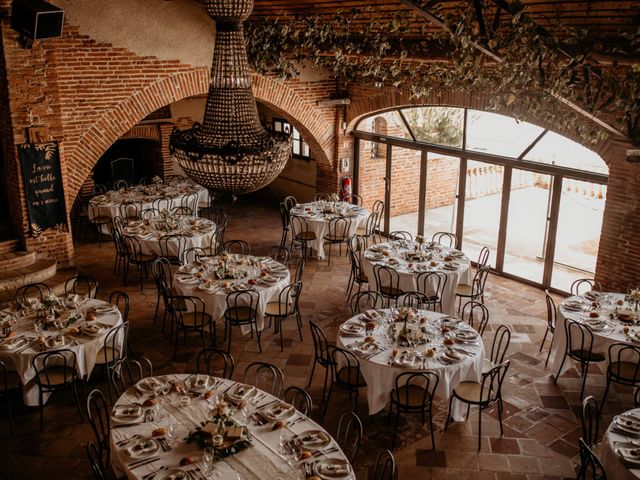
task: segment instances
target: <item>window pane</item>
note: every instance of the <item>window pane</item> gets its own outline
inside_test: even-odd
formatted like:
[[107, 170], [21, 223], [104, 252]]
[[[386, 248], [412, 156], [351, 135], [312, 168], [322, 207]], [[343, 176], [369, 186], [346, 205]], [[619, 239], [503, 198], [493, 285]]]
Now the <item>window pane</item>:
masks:
[[299, 140], [295, 140], [295, 138], [292, 144], [293, 153], [297, 155], [301, 154], [300, 153], [300, 144]]
[[608, 168], [606, 164], [599, 155], [585, 147], [567, 138], [552, 132], [548, 132], [533, 148], [524, 158], [527, 160], [547, 164], [557, 165], [575, 169], [599, 173], [608, 174]]
[[273, 125], [274, 123], [274, 131], [279, 132], [283, 131], [282, 130], [282, 122], [277, 120], [274, 120]]
[[427, 172], [425, 202], [425, 213], [424, 236], [430, 240], [436, 232], [456, 232], [457, 199], [458, 181], [460, 162], [459, 158], [429, 153], [427, 159]]
[[310, 150], [308, 144], [305, 142], [303, 142], [302, 145], [302, 155], [306, 157], [310, 157]]
[[411, 140], [412, 138], [408, 131], [397, 110], [382, 113], [373, 117], [369, 117], [362, 120], [357, 126], [357, 130]]
[[468, 110], [466, 149], [471, 150], [485, 152], [498, 155], [513, 157], [518, 157], [537, 137], [544, 129], [526, 122], [518, 122], [513, 118], [498, 114], [473, 110]]
[[547, 230], [547, 216], [552, 176], [519, 169], [512, 169], [512, 175], [505, 248], [504, 265], [504, 271], [523, 278], [542, 283], [544, 270], [545, 256], [545, 237]]
[[496, 258], [501, 207], [503, 179], [503, 167], [469, 160], [467, 164], [464, 221], [462, 249], [472, 261], [476, 261], [482, 248], [486, 246], [490, 250], [489, 265], [493, 267], [496, 263]]
[[460, 108], [444, 107], [421, 107], [419, 108], [413, 108], [403, 109], [402, 112], [417, 140], [435, 144], [457, 147], [462, 147], [463, 124], [464, 116], [464, 110]]
[[[375, 202], [380, 201], [385, 202], [385, 183], [386, 161], [376, 158], [371, 158], [370, 153], [370, 145], [364, 145], [370, 142], [360, 141], [361, 148], [359, 150], [359, 175], [358, 194], [363, 198], [363, 206], [367, 209], [371, 211]], [[384, 216], [380, 220], [380, 229], [384, 231]]]
[[572, 282], [581, 278], [593, 278], [595, 270], [607, 190], [607, 186], [573, 179], [565, 178], [563, 182], [555, 244], [555, 253], [551, 286], [569, 293]]
[[399, 230], [408, 231], [413, 236], [417, 235], [418, 217], [421, 151], [392, 146], [391, 151], [392, 158], [391, 183], [390, 225], [388, 230], [393, 231]]
[[292, 136], [293, 134], [293, 139], [300, 139], [300, 134], [298, 130], [294, 127], [293, 126], [293, 131]]

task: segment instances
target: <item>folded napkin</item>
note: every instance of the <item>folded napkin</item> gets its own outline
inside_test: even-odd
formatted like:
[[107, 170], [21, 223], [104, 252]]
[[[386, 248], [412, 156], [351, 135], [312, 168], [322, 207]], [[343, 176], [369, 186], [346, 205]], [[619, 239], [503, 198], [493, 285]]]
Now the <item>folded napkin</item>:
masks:
[[155, 452], [158, 448], [156, 441], [152, 439], [140, 439], [131, 446], [125, 449], [129, 456], [135, 457]]

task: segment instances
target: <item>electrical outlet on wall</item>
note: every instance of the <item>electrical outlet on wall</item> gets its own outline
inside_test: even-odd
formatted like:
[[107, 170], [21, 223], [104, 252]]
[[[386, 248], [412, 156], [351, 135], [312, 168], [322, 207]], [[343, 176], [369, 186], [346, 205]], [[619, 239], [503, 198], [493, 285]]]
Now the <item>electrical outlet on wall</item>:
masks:
[[350, 167], [350, 162], [349, 158], [342, 158], [340, 161], [340, 167], [342, 172], [344, 172], [349, 171]]

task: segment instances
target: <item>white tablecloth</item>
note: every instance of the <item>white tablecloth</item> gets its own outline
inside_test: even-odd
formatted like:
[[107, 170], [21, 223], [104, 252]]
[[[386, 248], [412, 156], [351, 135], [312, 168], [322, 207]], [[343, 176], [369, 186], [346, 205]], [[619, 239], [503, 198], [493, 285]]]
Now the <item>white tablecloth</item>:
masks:
[[[312, 202], [304, 204], [298, 204], [291, 210], [290, 215], [302, 217], [308, 222], [309, 230], [314, 232], [316, 236], [316, 240], [310, 241], [308, 246], [312, 249], [316, 251], [319, 259], [325, 259], [324, 246], [324, 236], [328, 234], [329, 224], [331, 220], [340, 216], [338, 213], [322, 213], [323, 205], [334, 205], [333, 202]], [[367, 220], [369, 212], [361, 207], [345, 202], [335, 202], [337, 208], [343, 210], [345, 215], [351, 222], [347, 238], [355, 233], [361, 224]]]
[[[371, 290], [379, 290], [375, 279], [374, 266], [379, 264], [390, 266], [399, 273], [399, 288], [403, 291], [418, 291], [417, 279], [420, 274], [430, 268], [436, 271], [444, 272], [447, 276], [447, 282], [442, 298], [443, 313], [454, 315], [456, 310], [455, 293], [458, 285], [471, 285], [473, 277], [469, 259], [459, 251], [434, 244], [431, 249], [427, 249], [427, 243], [423, 247], [426, 253], [431, 253], [433, 258], [421, 262], [413, 261], [407, 261], [404, 257], [405, 252], [414, 252], [416, 243], [402, 240], [374, 245], [369, 248], [362, 257], [362, 269], [368, 280]], [[457, 255], [451, 263], [459, 265], [456, 270], [445, 270], [443, 259], [450, 254]], [[435, 289], [433, 285], [431, 290], [427, 289], [427, 294], [432, 295]], [[395, 259], [396, 264], [389, 264], [389, 259]], [[431, 261], [437, 262], [437, 266], [431, 267]], [[383, 255], [379, 258], [384, 250], [390, 255]], [[411, 262], [412, 267], [408, 267]], [[416, 270], [421, 268], [425, 270]]]
[[[138, 230], [132, 231], [125, 227], [124, 234], [132, 236], [138, 239], [143, 254], [154, 255], [158, 256], [162, 255], [160, 244], [161, 237], [171, 235], [179, 235], [185, 238], [184, 247], [185, 251], [194, 247], [199, 247], [207, 251], [216, 232], [214, 223], [204, 219], [199, 219], [199, 221], [205, 222], [212, 228], [207, 232], [203, 232], [194, 228], [190, 230], [188, 229], [177, 230], [166, 232], [162, 232], [152, 229], [138, 233]], [[177, 242], [168, 241], [169, 251], [169, 255], [173, 256], [177, 256], [177, 252], [178, 246]]]
[[[610, 293], [606, 294], [611, 300], [606, 306], [602, 305], [598, 308], [592, 306], [592, 301], [580, 296], [569, 297], [559, 304], [557, 308], [557, 324], [551, 347], [550, 360], [550, 368], [554, 375], [559, 369], [565, 354], [566, 341], [565, 326], [566, 318], [588, 324], [590, 320], [589, 313], [596, 310], [599, 315], [598, 320], [607, 320], [607, 327], [602, 331], [592, 330], [594, 336], [593, 351], [602, 354], [608, 359], [608, 347], [614, 343], [631, 343], [628, 337], [623, 330], [628, 324], [610, 318], [610, 314], [617, 305], [616, 301], [624, 299], [624, 294]], [[565, 306], [565, 302], [584, 302], [584, 310], [580, 311], [568, 310]], [[572, 362], [567, 359], [564, 364], [560, 375], [572, 367]], [[625, 304], [622, 308], [629, 308]]]
[[[202, 469], [202, 452], [195, 444], [187, 444], [184, 440], [189, 433], [208, 419], [214, 397], [206, 400], [201, 396], [193, 398], [188, 406], [178, 406], [178, 393], [172, 392], [161, 403], [159, 420], [111, 429], [112, 466], [118, 477], [125, 476], [131, 479], [141, 479], [148, 475], [168, 469], [194, 470], [196, 467]], [[254, 480], [289, 478], [291, 473], [285, 459], [279, 452], [280, 430], [273, 431], [272, 424], [259, 426], [249, 421], [252, 446], [215, 463], [213, 476], [208, 478]], [[128, 464], [132, 462], [124, 446], [119, 442], [137, 435], [151, 439], [151, 432], [158, 427], [167, 427], [172, 424], [176, 425], [176, 441], [170, 451], [159, 450], [157, 461], [135, 468], [130, 468]], [[300, 434], [310, 430], [324, 430], [321, 426], [296, 410], [287, 422], [286, 430], [291, 435]], [[116, 405], [126, 405], [139, 404], [145, 399], [131, 387], [118, 401]], [[266, 405], [272, 404], [278, 399], [259, 389], [251, 402], [259, 409]], [[210, 377], [217, 395], [222, 395], [237, 382]], [[327, 453], [308, 461], [317, 461], [327, 458], [347, 460], [339, 447], [332, 453]], [[187, 379], [188, 375], [168, 375], [163, 377], [174, 382]], [[196, 463], [180, 468], [180, 459], [191, 456]], [[243, 424], [242, 414], [236, 411], [234, 417]], [[333, 439], [327, 449], [333, 449], [338, 446]], [[340, 480], [353, 480], [355, 476], [351, 475]], [[200, 472], [204, 479], [205, 471]]]
[[[260, 281], [261, 267], [257, 264], [261, 261], [259, 257], [236, 255], [229, 255], [233, 259], [238, 259], [233, 264], [234, 268], [247, 272], [247, 276], [237, 280], [218, 280], [211, 283], [216, 291], [210, 292], [202, 290], [199, 285], [190, 285], [181, 283], [180, 279], [182, 275], [178, 270], [174, 275], [173, 283], [174, 287], [180, 295], [197, 296], [204, 301], [206, 310], [212, 317], [214, 321], [224, 322], [223, 316], [227, 306], [226, 302], [227, 296], [230, 292], [229, 288], [225, 288], [224, 284], [234, 285], [242, 283], [257, 291], [259, 295], [256, 326], [261, 331], [264, 327], [264, 313], [267, 303], [271, 301], [277, 301], [280, 293], [290, 283], [290, 274], [284, 265], [267, 258], [262, 259], [266, 266], [270, 266], [283, 269], [274, 284], [266, 284]], [[250, 327], [243, 325], [241, 331], [245, 334], [250, 333]], [[215, 264], [219, 257], [212, 257], [206, 261]], [[255, 281], [254, 285], [248, 285], [249, 280]], [[206, 279], [206, 275], [201, 277], [202, 282]]]
[[[440, 332], [441, 320], [445, 315], [429, 311], [420, 310], [415, 317], [419, 319], [425, 318], [425, 322], [418, 321], [413, 328], [425, 327], [432, 342], [415, 347], [415, 351], [421, 354], [432, 348], [437, 351], [434, 357], [424, 356], [424, 366], [418, 365], [416, 371], [424, 370], [433, 371], [439, 375], [439, 383], [435, 393], [438, 398], [448, 401], [455, 387], [462, 381], [480, 381], [485, 352], [482, 338], [478, 335], [475, 343], [455, 344], [453, 348], [461, 348], [468, 352], [467, 356], [457, 362], [449, 363], [441, 360], [443, 338]], [[411, 368], [390, 364], [393, 353], [408, 348], [395, 345], [385, 345], [384, 337], [392, 316], [396, 309], [379, 310], [385, 313], [385, 317], [375, 329], [373, 333], [377, 343], [383, 346], [381, 352], [367, 359], [355, 351], [359, 359], [362, 374], [367, 384], [367, 396], [369, 407], [369, 414], [374, 414], [382, 410], [388, 404], [391, 392], [395, 386], [395, 379], [400, 373], [411, 371]], [[354, 337], [338, 334], [338, 345], [344, 348], [349, 348], [362, 341], [365, 335]], [[464, 418], [465, 405], [460, 402], [454, 402], [452, 416], [456, 421]], [[347, 321], [348, 322], [366, 322], [366, 312]], [[457, 329], [473, 330], [467, 323], [459, 322]], [[402, 328], [402, 322], [396, 322], [396, 330]]]
[[[121, 203], [130, 202], [141, 202], [141, 210], [154, 207], [153, 201], [161, 197], [168, 197], [168, 200], [162, 200], [156, 205], [160, 210], [174, 208], [179, 206], [183, 206], [187, 195], [198, 194], [198, 201], [196, 207], [196, 211], [192, 214], [197, 216], [197, 206], [201, 204], [202, 200], [208, 193], [205, 188], [199, 185], [189, 184], [181, 184], [179, 185], [164, 185], [144, 187], [140, 186], [131, 187], [122, 191], [110, 191], [103, 195], [99, 195], [93, 198], [90, 202], [90, 207], [88, 211], [90, 221], [94, 214], [112, 219], [121, 215], [120, 210]], [[104, 228], [102, 233], [109, 234], [108, 228]]]
[[[23, 350], [19, 349], [15, 352], [7, 351], [0, 348], [0, 360], [4, 360], [10, 370], [14, 370], [18, 373], [24, 386], [23, 391], [25, 405], [38, 406], [38, 388], [35, 382], [36, 372], [32, 365], [32, 360], [41, 350], [36, 351], [37, 345]], [[97, 336], [76, 335], [64, 334], [68, 338], [73, 338], [73, 343], [65, 348], [70, 349], [75, 352], [77, 359], [76, 371], [80, 378], [90, 375], [95, 365], [97, 353], [102, 347], [110, 329]], [[14, 327], [14, 331], [19, 335], [27, 337], [34, 341], [36, 337], [33, 326], [33, 317], [24, 317], [19, 319]], [[122, 316], [115, 306], [112, 312], [99, 315], [96, 321], [107, 326], [114, 327], [122, 324]], [[78, 312], [85, 312], [91, 308], [110, 305], [102, 300], [89, 299], [78, 308]], [[57, 330], [52, 327], [42, 333], [46, 338], [57, 335]], [[83, 322], [79, 321], [70, 326], [81, 327]]]
[[[615, 422], [612, 422], [605, 433], [599, 447], [599, 452], [595, 452], [598, 456], [604, 468], [608, 478], [616, 480], [629, 480], [640, 479], [640, 465], [633, 467], [627, 467], [619, 456], [615, 453], [615, 449], [621, 446], [626, 446], [618, 442], [633, 442], [637, 444], [633, 446], [627, 445], [627, 447], [636, 448], [640, 443], [639, 437], [622, 433], [618, 430], [612, 431]], [[634, 416], [633, 420], [637, 422], [640, 418], [640, 409], [634, 409], [626, 413]]]

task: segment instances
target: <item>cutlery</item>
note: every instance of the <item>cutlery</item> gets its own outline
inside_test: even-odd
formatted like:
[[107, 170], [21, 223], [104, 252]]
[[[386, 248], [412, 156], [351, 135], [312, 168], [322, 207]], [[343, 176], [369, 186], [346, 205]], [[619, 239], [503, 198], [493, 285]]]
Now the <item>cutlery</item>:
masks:
[[312, 454], [312, 457], [317, 457], [321, 455], [326, 456], [329, 454], [334, 453], [338, 451], [338, 448], [336, 447], [332, 447], [324, 451], [323, 450], [319, 450]]
[[264, 409], [266, 407], [279, 401], [277, 398], [273, 400], [257, 407], [260, 410]]
[[137, 438], [141, 438], [141, 435], [137, 434], [134, 435], [130, 437], [126, 438], [125, 438], [116, 442], [115, 443], [116, 446], [120, 446], [124, 445], [132, 440]]
[[37, 340], [35, 340], [31, 342], [26, 343], [28, 344], [17, 351], [15, 353], [19, 354], [35, 345], [37, 342]]
[[135, 462], [128, 464], [129, 469], [134, 469], [154, 462], [160, 459], [160, 457], [158, 456], [154, 456], [148, 458], [139, 460]]
[[120, 428], [128, 427], [145, 423], [144, 421], [140, 421], [142, 422], [124, 423], [115, 425], [111, 425], [111, 429]]
[[157, 471], [151, 472], [147, 474], [143, 477], [143, 480], [148, 480], [156, 476], [160, 471], [168, 469], [170, 467], [165, 466], [161, 466]]

